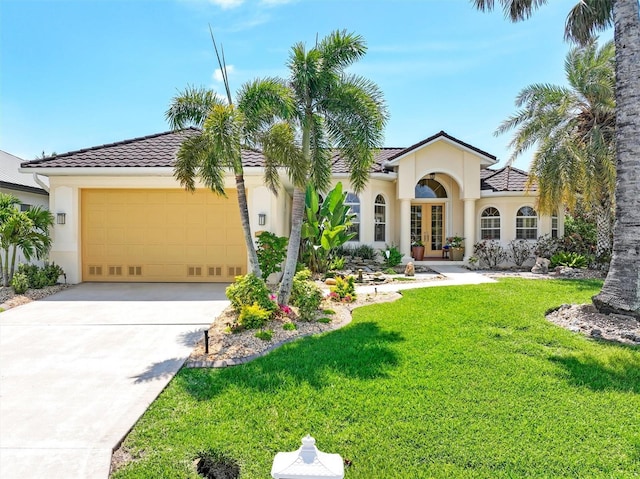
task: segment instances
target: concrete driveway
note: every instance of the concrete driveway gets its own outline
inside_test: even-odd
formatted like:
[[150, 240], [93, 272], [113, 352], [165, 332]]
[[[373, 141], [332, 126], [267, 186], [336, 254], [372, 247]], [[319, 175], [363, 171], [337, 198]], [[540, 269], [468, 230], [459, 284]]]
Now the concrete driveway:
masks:
[[224, 292], [225, 284], [122, 284], [88, 283], [74, 286], [53, 296], [0, 313], [0, 475], [3, 479], [45, 477], [49, 479], [90, 478], [108, 478], [112, 448], [121, 440], [182, 365], [204, 330], [228, 304]]

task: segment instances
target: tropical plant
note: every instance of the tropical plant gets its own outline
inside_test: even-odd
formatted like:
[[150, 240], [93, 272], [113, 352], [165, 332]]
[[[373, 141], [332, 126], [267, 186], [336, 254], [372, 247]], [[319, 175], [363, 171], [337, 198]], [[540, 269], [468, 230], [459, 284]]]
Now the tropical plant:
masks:
[[[347, 74], [345, 70], [365, 55], [366, 47], [363, 37], [344, 31], [335, 31], [316, 43], [314, 47], [307, 49], [303, 43], [297, 43], [292, 47], [288, 62], [289, 72], [288, 84], [293, 97], [295, 107], [289, 122], [275, 125], [263, 142], [263, 152], [273, 153], [273, 161], [267, 155], [265, 168], [267, 184], [276, 192], [278, 185], [277, 167], [284, 166], [294, 186], [293, 196], [291, 229], [286, 262], [278, 296], [278, 303], [286, 304], [290, 298], [298, 258], [305, 207], [305, 188], [309, 182], [320, 192], [326, 191], [330, 182], [332, 148], [337, 148], [345, 162], [350, 173], [350, 189], [356, 194], [363, 189], [368, 179], [373, 161], [374, 148], [382, 147], [383, 129], [388, 118], [381, 91], [373, 82], [353, 74]], [[290, 146], [288, 150], [284, 147], [287, 141]]]
[[338, 182], [332, 190], [328, 192], [325, 199], [320, 206], [318, 194], [312, 184], [307, 185], [305, 197], [305, 216], [303, 221], [301, 233], [302, 243], [302, 257], [309, 268], [313, 272], [325, 272], [335, 256], [334, 251], [354, 237], [356, 233], [349, 233], [348, 228], [351, 224], [351, 220], [355, 215], [351, 214], [349, 206], [345, 204], [347, 193], [342, 191], [342, 183]]
[[575, 268], [586, 268], [588, 265], [588, 260], [585, 256], [575, 252], [559, 251], [552, 256], [550, 261], [550, 265], [553, 269], [557, 266], [565, 266]]
[[349, 276], [343, 279], [344, 278], [336, 277], [336, 284], [330, 287], [330, 297], [332, 300], [346, 302], [353, 302], [356, 298], [355, 283], [355, 279], [353, 276]]
[[282, 263], [286, 257], [286, 253], [288, 237], [280, 237], [268, 231], [264, 231], [257, 235], [257, 255], [260, 268], [264, 277], [267, 278], [273, 273], [280, 272]]
[[234, 174], [242, 227], [248, 255], [250, 272], [261, 278], [260, 266], [251, 233], [242, 160], [242, 149], [255, 146], [267, 127], [281, 116], [286, 116], [289, 104], [289, 89], [278, 79], [265, 79], [244, 84], [237, 95], [237, 105], [233, 102], [224, 59], [221, 60], [212, 34], [213, 42], [226, 92], [226, 100], [219, 97], [214, 91], [204, 88], [188, 87], [173, 99], [165, 115], [173, 130], [182, 130], [188, 127], [197, 127], [196, 131], [186, 134], [178, 152], [173, 175], [187, 191], [195, 191], [197, 177], [204, 185], [220, 196], [226, 196], [224, 185], [225, 171], [230, 169]]
[[464, 247], [464, 242], [465, 238], [458, 235], [454, 235], [454, 236], [446, 238], [446, 241], [449, 246], [453, 248], [460, 248]]
[[388, 268], [392, 268], [396, 266], [402, 262], [402, 254], [399, 250], [397, 246], [392, 245], [385, 248], [387, 249], [380, 251], [383, 257], [385, 262], [385, 264]]
[[15, 271], [17, 253], [19, 249], [27, 261], [33, 258], [40, 259], [46, 256], [51, 246], [51, 238], [48, 230], [53, 224], [53, 215], [45, 209], [40, 207], [34, 207], [26, 211], [19, 211], [16, 207], [20, 202], [15, 196], [0, 194], [0, 267], [2, 274], [2, 284], [7, 287], [10, 283]]
[[[593, 298], [594, 305], [602, 312], [618, 312], [630, 314], [640, 317], [640, 277], [637, 273], [640, 269], [640, 251], [637, 247], [640, 242], [640, 210], [637, 206], [637, 199], [640, 195], [640, 184], [635, 179], [640, 168], [640, 104], [637, 100], [640, 93], [640, 10], [638, 0], [581, 0], [570, 10], [565, 27], [565, 38], [577, 41], [582, 46], [592, 41], [593, 34], [614, 25], [615, 71], [616, 128], [615, 132], [616, 154], [616, 179], [615, 195], [616, 205], [611, 264], [601, 292]], [[544, 4], [547, 0], [500, 0], [507, 17], [516, 22], [529, 18], [535, 9]], [[482, 10], [493, 10], [496, 0], [472, 0], [475, 6]]]
[[271, 317], [271, 311], [266, 310], [257, 303], [250, 305], [243, 305], [238, 318], [238, 325], [245, 329], [254, 329], [261, 328]]
[[570, 212], [578, 210], [592, 211], [598, 225], [597, 256], [608, 254], [611, 247], [615, 182], [615, 144], [614, 49], [613, 42], [607, 42], [599, 49], [594, 41], [583, 47], [573, 48], [566, 57], [565, 72], [569, 87], [565, 87], [546, 84], [533, 84], [522, 90], [515, 101], [520, 111], [501, 124], [496, 133], [500, 134], [512, 130], [516, 130], [510, 145], [513, 150], [511, 162], [531, 146], [536, 145], [529, 178], [529, 186], [536, 184], [539, 192], [538, 208], [541, 213], [553, 214], [560, 203], [566, 205]]
[[29, 286], [29, 280], [25, 273], [16, 272], [13, 276], [11, 281], [11, 285], [13, 289], [16, 294], [23, 294], [28, 290]]
[[533, 252], [536, 256], [545, 258], [550, 259], [553, 254], [559, 249], [561, 242], [560, 238], [554, 238], [549, 235], [544, 235], [539, 237], [533, 248]]

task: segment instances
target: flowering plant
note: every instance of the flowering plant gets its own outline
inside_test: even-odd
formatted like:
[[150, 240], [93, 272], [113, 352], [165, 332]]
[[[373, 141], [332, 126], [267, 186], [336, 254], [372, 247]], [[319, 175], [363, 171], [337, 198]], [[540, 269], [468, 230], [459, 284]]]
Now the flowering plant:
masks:
[[447, 244], [451, 247], [456, 248], [460, 248], [464, 246], [464, 242], [465, 238], [457, 235], [450, 237], [447, 238]]

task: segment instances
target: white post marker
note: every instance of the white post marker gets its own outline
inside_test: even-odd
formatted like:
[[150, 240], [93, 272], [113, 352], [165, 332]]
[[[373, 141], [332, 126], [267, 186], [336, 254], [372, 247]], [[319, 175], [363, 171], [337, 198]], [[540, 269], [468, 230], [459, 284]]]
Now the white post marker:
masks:
[[330, 454], [319, 451], [315, 446], [315, 439], [309, 435], [302, 439], [302, 445], [297, 451], [289, 452], [279, 452], [275, 456], [271, 472], [272, 479], [344, 479], [344, 466], [342, 457], [338, 454]]

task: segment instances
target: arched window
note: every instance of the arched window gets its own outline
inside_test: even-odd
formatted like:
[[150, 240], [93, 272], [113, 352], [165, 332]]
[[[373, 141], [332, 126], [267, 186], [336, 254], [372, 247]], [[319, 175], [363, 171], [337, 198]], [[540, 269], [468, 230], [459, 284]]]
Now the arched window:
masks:
[[447, 194], [445, 189], [442, 184], [437, 181], [433, 179], [423, 178], [416, 184], [415, 191], [415, 198], [447, 198]]
[[383, 196], [379, 194], [376, 196], [374, 204], [374, 241], [386, 242], [386, 205], [385, 200]]
[[489, 207], [484, 209], [481, 215], [480, 228], [481, 240], [500, 240], [501, 231], [500, 218], [500, 213], [495, 207]]
[[536, 240], [538, 236], [537, 225], [538, 220], [536, 211], [532, 207], [526, 206], [519, 209], [516, 216], [516, 239]]
[[352, 225], [348, 228], [347, 233], [355, 233], [355, 235], [350, 241], [356, 242], [360, 240], [360, 200], [356, 194], [348, 192], [346, 198], [346, 200], [344, 204], [350, 208], [350, 214], [355, 215], [352, 220]]

